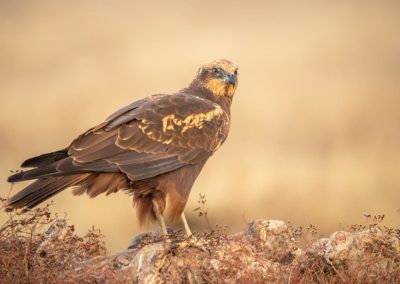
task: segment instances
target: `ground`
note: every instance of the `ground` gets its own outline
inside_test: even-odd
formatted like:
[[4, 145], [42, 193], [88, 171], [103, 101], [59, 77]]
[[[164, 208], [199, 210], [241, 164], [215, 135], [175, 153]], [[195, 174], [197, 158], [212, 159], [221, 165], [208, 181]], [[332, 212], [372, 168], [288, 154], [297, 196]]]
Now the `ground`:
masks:
[[[204, 233], [188, 238], [180, 231], [172, 231], [168, 238], [162, 237], [156, 232], [143, 233], [135, 237], [125, 250], [112, 256], [107, 251], [101, 233], [93, 227], [84, 238], [75, 235], [73, 225], [68, 225], [65, 219], [51, 215], [49, 205], [35, 210], [11, 213], [9, 219], [0, 229], [0, 283], [206, 283], [400, 283], [400, 230], [389, 228], [379, 225], [384, 216], [368, 216], [373, 220], [367, 225], [354, 225], [347, 231], [339, 231], [326, 238], [314, 239], [303, 246], [299, 244], [304, 234], [303, 230], [276, 220], [256, 220], [248, 223], [246, 229], [235, 234], [227, 234], [224, 227], [216, 227]], [[317, 233], [314, 227], [310, 225], [306, 234], [316, 237]]]

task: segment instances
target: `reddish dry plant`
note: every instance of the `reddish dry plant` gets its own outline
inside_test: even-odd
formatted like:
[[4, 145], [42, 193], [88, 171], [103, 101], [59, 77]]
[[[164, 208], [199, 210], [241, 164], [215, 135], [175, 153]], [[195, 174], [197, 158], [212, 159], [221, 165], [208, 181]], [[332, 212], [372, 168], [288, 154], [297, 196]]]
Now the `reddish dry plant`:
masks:
[[[50, 204], [30, 210], [23, 210], [8, 212], [9, 218], [0, 228], [0, 283], [54, 283], [59, 282], [63, 271], [73, 268], [74, 264], [87, 260], [99, 255], [105, 255], [106, 251], [105, 244], [103, 240], [104, 237], [99, 230], [92, 228], [84, 237], [80, 237], [75, 234], [73, 226], [67, 226], [65, 218], [60, 218], [50, 213]], [[60, 238], [50, 237], [51, 231], [56, 229], [60, 224], [64, 224], [64, 235]], [[0, 198], [0, 208], [5, 208], [7, 199]], [[50, 229], [46, 230], [50, 225]]]
[[205, 219], [207, 226], [209, 230], [213, 230], [212, 229], [210, 222], [208, 218], [208, 208], [206, 208], [206, 205], [207, 201], [205, 195], [206, 194], [203, 194], [199, 193], [199, 200], [197, 201], [199, 205], [200, 206], [196, 208], [192, 211], [198, 211], [198, 215], [199, 217], [203, 217]]
[[[370, 234], [364, 245], [357, 248], [358, 256], [348, 261], [338, 262], [323, 255], [321, 250], [313, 246], [313, 240], [319, 231], [312, 224], [306, 228], [295, 228], [289, 223], [286, 237], [279, 234], [267, 236], [270, 240], [265, 241], [265, 236], [250, 233], [249, 228], [243, 232], [231, 235], [227, 234], [226, 227], [216, 226], [212, 229], [207, 214], [205, 195], [200, 195], [199, 206], [196, 210], [209, 226], [209, 230], [200, 234], [195, 234], [195, 238], [188, 239], [179, 231], [170, 233], [168, 249], [160, 254], [162, 259], [155, 260], [156, 264], [163, 263], [157, 271], [159, 279], [167, 283], [400, 283], [400, 248], [393, 246], [400, 238], [400, 230], [386, 227], [381, 225], [384, 215], [368, 215], [366, 224], [350, 226], [354, 234], [370, 230]], [[74, 232], [74, 227], [67, 225], [66, 220], [50, 213], [49, 204], [47, 206], [30, 210], [9, 212], [9, 220], [0, 227], [0, 283], [57, 283], [64, 282], [77, 283], [84, 278], [87, 283], [96, 283], [108, 280], [124, 282], [133, 282], [138, 271], [134, 269], [128, 279], [114, 266], [115, 256], [107, 256], [102, 234], [93, 227], [85, 237], [79, 237]], [[122, 252], [133, 258], [146, 245], [166, 240], [155, 233], [144, 237], [134, 249]], [[307, 237], [308, 243], [300, 256], [290, 244], [303, 237]], [[129, 262], [123, 262], [124, 268], [129, 269]], [[6, 199], [1, 199], [1, 203], [5, 205]], [[100, 259], [96, 256], [105, 256]]]

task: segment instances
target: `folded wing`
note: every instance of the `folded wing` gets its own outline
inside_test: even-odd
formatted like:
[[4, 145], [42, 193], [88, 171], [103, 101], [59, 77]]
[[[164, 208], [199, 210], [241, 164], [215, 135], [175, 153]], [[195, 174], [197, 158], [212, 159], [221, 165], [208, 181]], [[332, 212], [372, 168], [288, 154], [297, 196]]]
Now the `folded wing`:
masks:
[[8, 181], [16, 181], [56, 176], [98, 172], [124, 172], [130, 180], [135, 181], [152, 177], [175, 170], [186, 165], [200, 163], [208, 159], [225, 139], [228, 131], [229, 118], [219, 105], [199, 97], [183, 93], [171, 95], [159, 95], [138, 101], [118, 111], [97, 127], [91, 129], [74, 140], [65, 152], [56, 156], [60, 160], [54, 161], [50, 158], [45, 157], [49, 164], [42, 163], [35, 161], [37, 168], [16, 174], [10, 177]]

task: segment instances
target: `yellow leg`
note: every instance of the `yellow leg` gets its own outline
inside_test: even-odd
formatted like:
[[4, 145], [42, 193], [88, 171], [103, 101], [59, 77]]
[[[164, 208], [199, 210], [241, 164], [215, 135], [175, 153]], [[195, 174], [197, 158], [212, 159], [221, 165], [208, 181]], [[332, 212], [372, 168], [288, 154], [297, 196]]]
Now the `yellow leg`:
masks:
[[182, 212], [181, 217], [182, 223], [183, 223], [186, 235], [189, 237], [193, 234], [192, 233], [187, 222], [184, 212]]
[[154, 212], [159, 223], [161, 230], [162, 235], [166, 236], [167, 235], [168, 235], [164, 219], [161, 213], [160, 212], [158, 203], [154, 199], [152, 200], [153, 208]]

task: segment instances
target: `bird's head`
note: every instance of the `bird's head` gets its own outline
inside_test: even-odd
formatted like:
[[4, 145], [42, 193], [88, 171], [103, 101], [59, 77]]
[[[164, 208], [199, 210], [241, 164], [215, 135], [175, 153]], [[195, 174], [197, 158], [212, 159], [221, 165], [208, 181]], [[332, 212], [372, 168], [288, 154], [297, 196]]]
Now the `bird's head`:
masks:
[[206, 88], [211, 91], [214, 95], [219, 96], [225, 96], [232, 97], [237, 87], [238, 81], [237, 77], [238, 75], [237, 71], [238, 69], [236, 65], [229, 61], [225, 59], [219, 59], [206, 64], [199, 68], [199, 70], [194, 82], [202, 87]]

